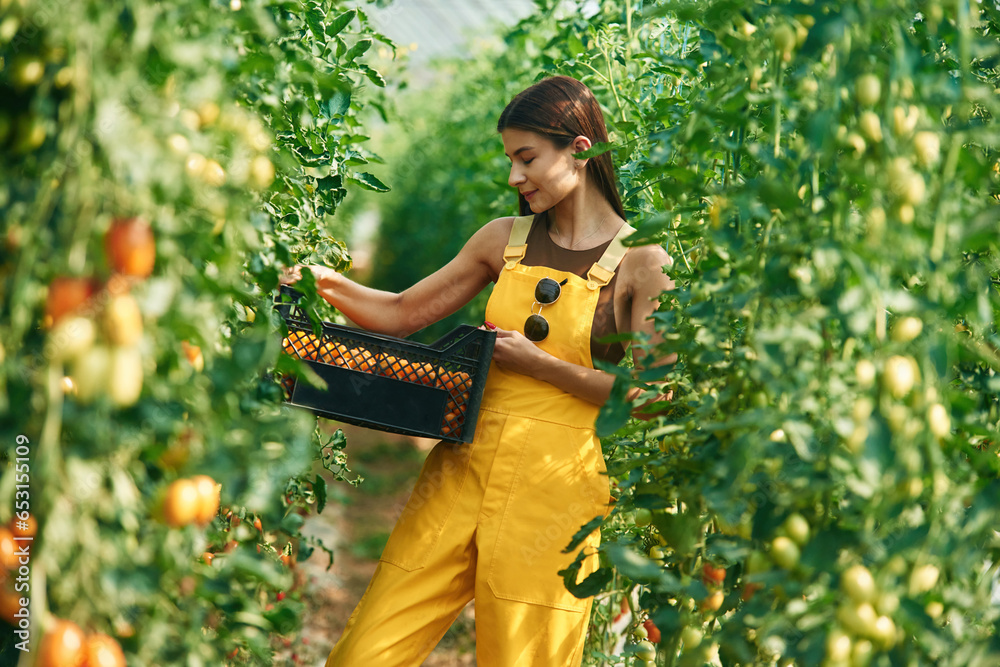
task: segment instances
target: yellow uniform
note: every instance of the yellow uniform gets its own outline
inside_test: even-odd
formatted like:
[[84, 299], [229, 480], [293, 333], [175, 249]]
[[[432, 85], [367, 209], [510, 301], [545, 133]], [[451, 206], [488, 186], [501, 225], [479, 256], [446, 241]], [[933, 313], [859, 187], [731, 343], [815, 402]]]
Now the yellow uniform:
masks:
[[[477, 664], [481, 667], [576, 666], [580, 665], [592, 599], [578, 599], [568, 592], [558, 572], [570, 564], [575, 555], [561, 553], [584, 523], [608, 511], [609, 487], [599, 440], [592, 429], [599, 407], [547, 383], [494, 366], [490, 368], [474, 439], [471, 444], [438, 443], [427, 458], [413, 492], [394, 529], [367, 590], [328, 659], [327, 667], [418, 667], [436, 645], [466, 603], [475, 598]], [[559, 299], [542, 310], [551, 332], [538, 346], [559, 358], [592, 369], [590, 333], [600, 288], [610, 280], [624, 252], [620, 239], [633, 230], [626, 225], [585, 278], [551, 268], [521, 265], [532, 216], [516, 218], [504, 256], [505, 262], [487, 306], [486, 319], [503, 329], [521, 331], [526, 317], [533, 312], [535, 285], [544, 277], [564, 281]], [[596, 555], [583, 564], [581, 579], [596, 568]], [[591, 552], [596, 551], [600, 533], [593, 533], [584, 545]]]

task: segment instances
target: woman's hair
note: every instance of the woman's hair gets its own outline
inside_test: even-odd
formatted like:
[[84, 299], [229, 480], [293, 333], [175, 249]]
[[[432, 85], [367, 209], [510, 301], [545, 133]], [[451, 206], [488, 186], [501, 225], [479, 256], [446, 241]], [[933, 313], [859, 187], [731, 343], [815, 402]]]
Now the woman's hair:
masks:
[[[585, 136], [595, 144], [609, 141], [603, 113], [594, 95], [586, 85], [575, 79], [567, 76], [554, 76], [540, 81], [516, 95], [501, 113], [497, 126], [498, 133], [510, 127], [532, 132], [548, 138], [560, 149], [567, 147], [577, 136]], [[589, 160], [587, 164], [588, 175], [597, 185], [617, 214], [624, 219], [625, 215], [615, 177], [611, 151]], [[527, 215], [531, 213], [529, 203], [519, 193], [519, 210], [521, 215]]]

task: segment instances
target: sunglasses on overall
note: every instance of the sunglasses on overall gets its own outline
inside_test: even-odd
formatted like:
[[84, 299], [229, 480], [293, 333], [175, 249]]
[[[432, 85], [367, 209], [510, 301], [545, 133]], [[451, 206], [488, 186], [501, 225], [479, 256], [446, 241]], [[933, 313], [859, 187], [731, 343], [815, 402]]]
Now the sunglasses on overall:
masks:
[[[532, 313], [526, 320], [524, 326], [524, 336], [534, 342], [540, 342], [548, 336], [549, 330], [549, 325], [547, 321], [541, 314], [542, 308], [555, 303], [561, 294], [561, 286], [566, 284], [568, 278], [559, 283], [553, 279], [546, 277], [539, 280], [535, 288], [534, 302], [531, 308]], [[538, 308], [538, 313], [534, 312], [536, 304]]]

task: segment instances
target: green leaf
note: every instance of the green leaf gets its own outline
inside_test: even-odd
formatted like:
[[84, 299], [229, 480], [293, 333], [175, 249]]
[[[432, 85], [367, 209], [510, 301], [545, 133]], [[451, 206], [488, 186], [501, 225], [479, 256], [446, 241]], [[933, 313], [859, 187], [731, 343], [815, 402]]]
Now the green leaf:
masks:
[[326, 27], [326, 33], [329, 37], [333, 37], [337, 35], [342, 31], [354, 20], [357, 15], [357, 10], [351, 9], [340, 14], [333, 19]]
[[386, 87], [386, 82], [382, 75], [376, 70], [366, 64], [359, 64], [359, 68], [372, 83], [379, 87]]
[[603, 522], [603, 517], [595, 517], [586, 523], [573, 537], [570, 544], [563, 550], [563, 553], [570, 553], [576, 550], [588, 536], [600, 527]]
[[377, 178], [377, 177], [367, 172], [353, 172], [348, 174], [348, 178], [362, 187], [367, 190], [378, 192], [387, 192], [391, 189]]
[[574, 153], [572, 157], [579, 159], [585, 159], [599, 156], [615, 148], [616, 147], [614, 143], [604, 142], [598, 142], [588, 149], [578, 153]]
[[345, 53], [343, 57], [345, 66], [351, 64], [358, 58], [368, 51], [374, 41], [370, 38], [365, 37], [359, 40]]
[[321, 514], [327, 501], [327, 484], [325, 478], [317, 474], [314, 479], [312, 485], [314, 494], [317, 500], [317, 512]]

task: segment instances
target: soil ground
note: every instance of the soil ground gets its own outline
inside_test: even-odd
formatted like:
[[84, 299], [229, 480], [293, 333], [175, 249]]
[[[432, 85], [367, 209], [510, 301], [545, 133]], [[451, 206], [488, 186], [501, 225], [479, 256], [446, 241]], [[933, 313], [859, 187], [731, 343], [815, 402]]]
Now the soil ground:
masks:
[[[334, 553], [333, 566], [328, 569], [329, 555], [317, 549], [309, 559], [299, 563], [300, 590], [305, 607], [304, 622], [294, 664], [321, 667], [366, 587], [397, 516], [407, 499], [427, 453], [434, 444], [432, 440], [399, 436], [343, 425], [335, 425], [343, 428], [347, 437], [348, 466], [365, 479], [358, 487], [331, 481], [328, 488], [329, 500], [323, 514], [311, 514], [306, 521], [304, 533], [321, 539]], [[470, 603], [423, 665], [427, 667], [470, 667], [475, 665], [474, 607]]]

